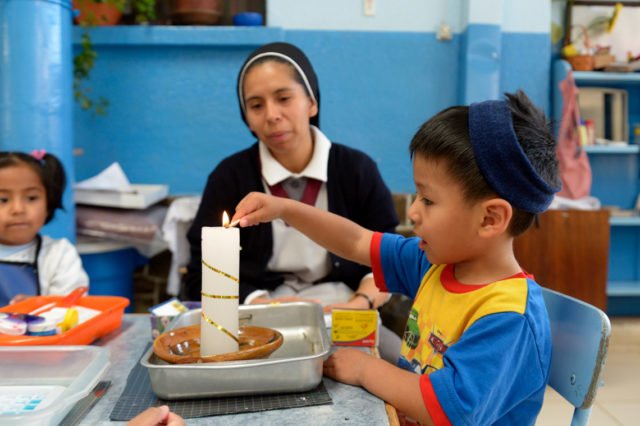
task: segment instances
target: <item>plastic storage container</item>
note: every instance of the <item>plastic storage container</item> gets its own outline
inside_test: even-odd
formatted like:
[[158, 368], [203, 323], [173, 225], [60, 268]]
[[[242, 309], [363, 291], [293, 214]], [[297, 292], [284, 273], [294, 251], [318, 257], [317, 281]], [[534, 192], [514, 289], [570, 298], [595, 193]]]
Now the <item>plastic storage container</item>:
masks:
[[109, 364], [109, 352], [107, 348], [91, 346], [26, 347], [0, 347], [0, 425], [58, 425], [77, 402], [91, 391], [104, 374]]
[[[75, 305], [98, 310], [102, 313], [78, 325], [63, 333], [50, 336], [34, 336], [22, 335], [16, 336], [0, 334], [0, 346], [15, 345], [82, 345], [89, 344], [98, 338], [120, 327], [125, 308], [129, 303], [128, 299], [116, 296], [86, 296], [79, 299]], [[17, 303], [0, 308], [0, 312], [27, 313], [52, 302], [60, 301], [65, 296], [36, 296]]]

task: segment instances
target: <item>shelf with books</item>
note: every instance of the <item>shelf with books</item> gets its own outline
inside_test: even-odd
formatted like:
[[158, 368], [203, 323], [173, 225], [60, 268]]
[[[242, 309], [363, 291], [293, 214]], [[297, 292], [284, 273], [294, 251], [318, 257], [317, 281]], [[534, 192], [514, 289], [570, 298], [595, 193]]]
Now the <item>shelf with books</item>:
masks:
[[[640, 216], [613, 216], [609, 218], [610, 236], [607, 279], [608, 313], [615, 315], [640, 315]], [[615, 206], [621, 210], [631, 210], [635, 209], [640, 189], [640, 145], [634, 144], [615, 143], [607, 145], [592, 145], [584, 147], [589, 159], [592, 174], [591, 195], [598, 198], [604, 206]], [[628, 133], [624, 139], [634, 141], [634, 128], [640, 121], [640, 73], [620, 73], [592, 71], [588, 72], [572, 72], [578, 89], [586, 87], [623, 89], [628, 92], [628, 109], [624, 114], [616, 116], [615, 121], [625, 116]], [[553, 115], [555, 123], [560, 123], [562, 118], [563, 100], [559, 84], [572, 71], [570, 66], [565, 60], [556, 60], [553, 69]], [[617, 122], [609, 126], [621, 124]]]

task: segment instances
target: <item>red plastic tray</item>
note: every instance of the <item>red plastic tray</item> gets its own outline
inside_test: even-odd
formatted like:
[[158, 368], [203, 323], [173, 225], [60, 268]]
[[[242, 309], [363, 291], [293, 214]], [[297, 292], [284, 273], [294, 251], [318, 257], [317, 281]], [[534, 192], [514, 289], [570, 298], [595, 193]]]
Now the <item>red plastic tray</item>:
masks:
[[[120, 327], [125, 308], [129, 305], [129, 300], [123, 297], [113, 296], [85, 296], [78, 300], [75, 305], [102, 311], [98, 315], [64, 333], [52, 336], [15, 336], [0, 334], [0, 346], [17, 345], [82, 345], [89, 344], [99, 338]], [[17, 303], [0, 308], [0, 312], [15, 313], [28, 313], [49, 303], [61, 300], [65, 296], [36, 296]]]

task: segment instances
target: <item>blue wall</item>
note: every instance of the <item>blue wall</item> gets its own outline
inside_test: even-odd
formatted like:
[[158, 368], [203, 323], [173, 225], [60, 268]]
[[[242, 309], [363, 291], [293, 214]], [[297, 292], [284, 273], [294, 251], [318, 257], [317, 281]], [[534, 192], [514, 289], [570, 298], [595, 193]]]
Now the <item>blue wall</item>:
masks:
[[[450, 41], [438, 41], [434, 32], [285, 30], [276, 28], [244, 29], [223, 28], [129, 27], [101, 28], [91, 30], [99, 56], [89, 84], [96, 96], [103, 95], [111, 102], [106, 116], [95, 116], [76, 107], [74, 114], [75, 143], [85, 154], [76, 158], [76, 178], [83, 179], [93, 175], [118, 160], [133, 183], [168, 183], [172, 194], [200, 193], [208, 174], [222, 158], [251, 144], [253, 139], [241, 120], [235, 94], [236, 74], [245, 56], [259, 44], [280, 39], [297, 44], [308, 54], [318, 73], [322, 96], [321, 127], [330, 138], [365, 151], [377, 161], [385, 180], [394, 192], [413, 192], [413, 186], [407, 148], [411, 137], [423, 121], [445, 107], [463, 102], [465, 89], [460, 83], [461, 64], [465, 64], [466, 85], [485, 85], [481, 73], [475, 71], [462, 46], [464, 38], [478, 27], [470, 24]], [[503, 33], [500, 40], [501, 50], [497, 71], [500, 92], [524, 88], [538, 104], [548, 110], [550, 45], [548, 33]], [[80, 30], [75, 28], [74, 41], [78, 43]]]

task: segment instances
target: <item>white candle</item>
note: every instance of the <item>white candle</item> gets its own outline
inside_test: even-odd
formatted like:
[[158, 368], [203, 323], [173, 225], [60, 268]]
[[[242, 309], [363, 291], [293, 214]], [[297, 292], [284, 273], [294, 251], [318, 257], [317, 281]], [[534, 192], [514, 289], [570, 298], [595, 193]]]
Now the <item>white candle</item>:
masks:
[[[238, 351], [239, 347], [237, 340], [238, 332], [239, 256], [240, 251], [239, 228], [224, 227], [203, 227], [201, 232], [202, 244], [202, 305], [201, 328], [201, 356], [208, 356]], [[228, 217], [225, 211], [226, 222], [228, 225]]]

